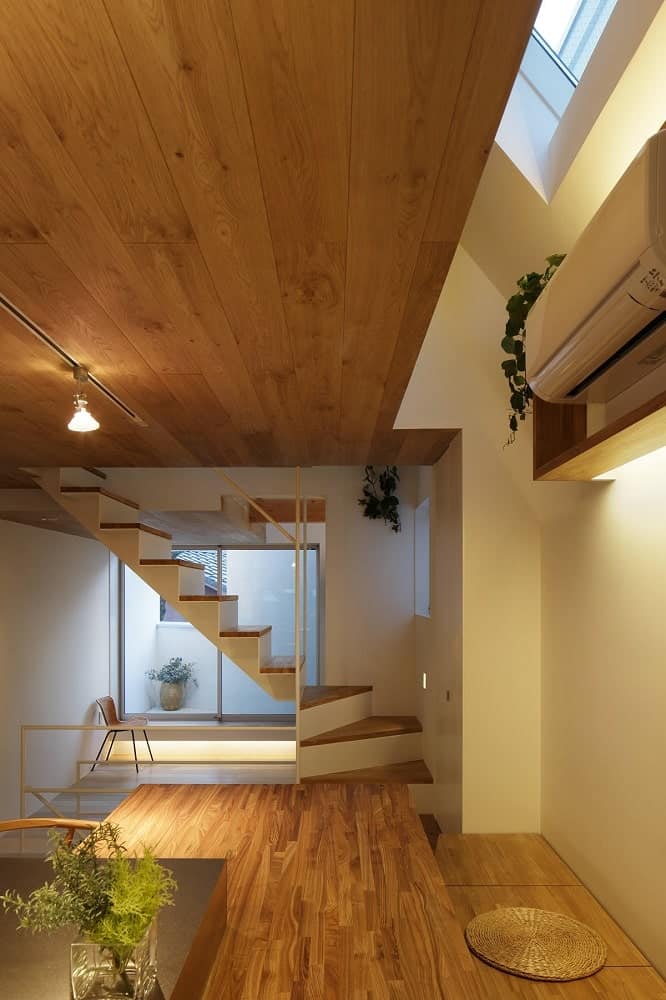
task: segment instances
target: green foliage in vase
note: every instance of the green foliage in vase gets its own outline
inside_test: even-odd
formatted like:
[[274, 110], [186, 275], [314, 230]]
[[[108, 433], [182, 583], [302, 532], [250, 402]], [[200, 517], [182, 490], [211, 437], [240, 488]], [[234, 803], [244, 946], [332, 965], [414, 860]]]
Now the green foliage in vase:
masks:
[[508, 381], [510, 398], [509, 435], [507, 444], [514, 443], [519, 421], [524, 421], [530, 409], [533, 393], [525, 378], [526, 364], [525, 348], [526, 332], [526, 319], [532, 307], [564, 259], [565, 254], [554, 254], [546, 258], [547, 267], [543, 273], [530, 272], [518, 279], [517, 284], [519, 291], [509, 298], [506, 305], [506, 310], [509, 316], [501, 344], [502, 350], [512, 357], [502, 362], [501, 367], [505, 377]]
[[[0, 897], [5, 910], [13, 910], [18, 918], [20, 928], [36, 932], [51, 931], [67, 925], [75, 925], [83, 937], [109, 951], [117, 968], [124, 969], [134, 948], [139, 944], [159, 910], [164, 906], [172, 904], [176, 884], [171, 873], [157, 862], [152, 851], [146, 847], [142, 857], [130, 859], [120, 840], [119, 827], [104, 822], [90, 832], [83, 841], [75, 845], [67, 844], [63, 836], [51, 833], [51, 849], [48, 858], [54, 872], [54, 880], [36, 889], [25, 899], [17, 892], [9, 891]], [[100, 848], [107, 858], [99, 858]]]
[[152, 669], [146, 672], [146, 676], [151, 680], [166, 683], [178, 684], [179, 683], [191, 683], [195, 686], [198, 686], [198, 681], [194, 674], [194, 663], [184, 661], [182, 657], [173, 657], [159, 669]]
[[392, 532], [401, 532], [401, 522], [399, 512], [399, 499], [395, 494], [395, 490], [400, 477], [396, 466], [386, 466], [379, 475], [371, 464], [365, 467], [363, 495], [357, 502], [363, 507], [363, 516], [373, 519], [383, 519], [385, 523], [390, 524]]

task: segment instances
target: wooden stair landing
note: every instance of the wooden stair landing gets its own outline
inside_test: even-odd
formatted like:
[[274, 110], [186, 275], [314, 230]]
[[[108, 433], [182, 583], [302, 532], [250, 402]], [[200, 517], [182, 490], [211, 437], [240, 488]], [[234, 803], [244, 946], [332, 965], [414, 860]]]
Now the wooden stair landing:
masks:
[[422, 726], [418, 719], [412, 716], [371, 716], [361, 720], [321, 733], [301, 741], [301, 748], [344, 742], [402, 735], [422, 732]]
[[301, 697], [301, 701], [300, 705], [301, 709], [307, 709], [332, 702], [372, 691], [372, 685], [356, 686], [341, 686], [317, 685], [304, 687]]
[[300, 778], [302, 783], [391, 783], [414, 784], [433, 784], [433, 778], [427, 766], [423, 760], [410, 761], [359, 769], [315, 775]]

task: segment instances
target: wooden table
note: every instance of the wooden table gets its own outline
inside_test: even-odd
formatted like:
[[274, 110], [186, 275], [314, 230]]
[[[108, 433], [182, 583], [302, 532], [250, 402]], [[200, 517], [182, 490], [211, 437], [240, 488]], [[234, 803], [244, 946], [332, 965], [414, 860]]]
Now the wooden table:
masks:
[[228, 927], [219, 947], [213, 941], [198, 957], [207, 979], [200, 992], [174, 993], [174, 1000], [416, 1000], [474, 1000], [484, 996], [446, 889], [405, 785], [308, 784], [304, 785], [146, 785], [140, 787], [108, 818], [119, 825], [131, 852], [146, 842], [162, 857], [226, 858], [228, 862]]

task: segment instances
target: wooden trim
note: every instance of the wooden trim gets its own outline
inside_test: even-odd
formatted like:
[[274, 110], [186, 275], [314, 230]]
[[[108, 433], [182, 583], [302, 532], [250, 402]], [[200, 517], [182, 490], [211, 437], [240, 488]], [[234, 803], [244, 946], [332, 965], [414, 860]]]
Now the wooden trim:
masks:
[[588, 481], [634, 459], [638, 458], [666, 445], [666, 391], [609, 424], [604, 428], [535, 469], [534, 478], [541, 481]]
[[238, 595], [181, 595], [177, 600], [185, 602], [236, 602], [240, 599]]
[[422, 726], [418, 719], [412, 716], [370, 716], [370, 717], [310, 737], [300, 741], [300, 747], [305, 748], [344, 742], [348, 742], [418, 733], [422, 732]]
[[205, 570], [204, 564], [194, 562], [189, 560], [181, 559], [140, 559], [140, 565], [167, 566], [174, 565], [191, 568]]
[[578, 445], [585, 440], [587, 433], [587, 407], [582, 405], [550, 403], [535, 397], [533, 401], [533, 466], [535, 479], [538, 469], [569, 449]]
[[139, 522], [126, 523], [120, 522], [100, 522], [100, 529], [105, 530], [111, 530], [136, 529], [172, 541], [172, 535], [159, 529], [153, 527]]
[[[292, 523], [295, 517], [296, 503], [295, 498], [271, 498], [257, 497], [256, 502], [264, 513], [270, 515], [273, 520], [282, 523]], [[308, 498], [301, 501], [301, 521], [309, 523], [326, 523], [326, 500], [322, 498]], [[251, 524], [258, 523], [265, 523], [266, 518], [259, 510], [252, 507], [249, 511], [249, 519]]]
[[101, 470], [94, 467], [82, 467], [84, 471], [85, 471], [103, 480], [107, 480], [107, 475]]
[[234, 629], [227, 629], [219, 632], [219, 636], [225, 638], [232, 638], [245, 637], [258, 638], [266, 634], [272, 630], [272, 625], [265, 626], [240, 626]]
[[61, 493], [70, 494], [78, 494], [95, 493], [123, 504], [136, 510], [140, 510], [140, 506], [135, 502], [111, 492], [102, 487], [90, 486], [70, 486], [66, 487], [61, 487]]

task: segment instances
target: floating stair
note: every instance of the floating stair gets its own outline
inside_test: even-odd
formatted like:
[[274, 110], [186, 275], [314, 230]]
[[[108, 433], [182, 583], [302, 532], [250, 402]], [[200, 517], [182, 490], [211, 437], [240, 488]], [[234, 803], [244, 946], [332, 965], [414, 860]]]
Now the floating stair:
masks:
[[362, 686], [336, 686], [318, 685], [316, 686], [306, 686], [302, 692], [300, 705], [301, 709], [310, 709], [372, 691], [372, 686], [368, 685]]
[[389, 765], [421, 758], [421, 724], [417, 718], [409, 716], [370, 716], [335, 728], [307, 736], [301, 733], [300, 750], [300, 774], [304, 777], [312, 775]]
[[307, 747], [321, 746], [328, 744], [396, 736], [422, 732], [422, 726], [418, 719], [412, 716], [371, 716], [366, 718], [302, 740], [300, 746]]
[[424, 761], [417, 760], [366, 768], [306, 776], [301, 779], [304, 783], [320, 782], [345, 783], [392, 783], [415, 784], [433, 784], [432, 776]]
[[82, 470], [40, 470], [39, 482], [43, 489], [73, 516], [91, 534], [127, 565], [200, 632], [274, 698], [283, 701], [293, 701], [295, 693], [295, 663], [271, 655], [271, 625], [238, 625], [238, 596], [205, 594], [204, 564], [172, 556], [172, 537], [170, 533], [146, 523], [139, 504], [103, 485], [93, 485], [87, 481], [91, 476]]

